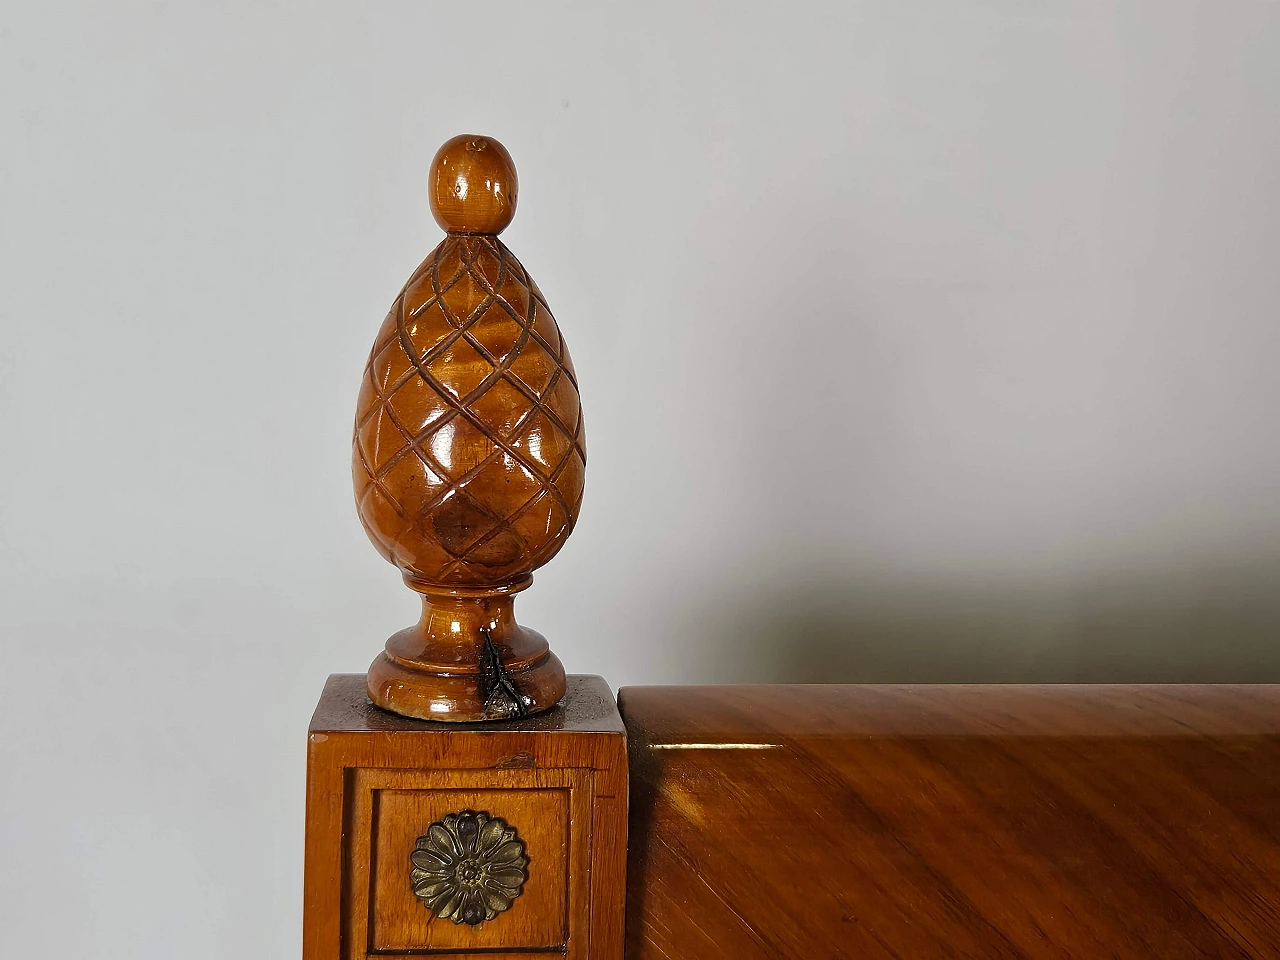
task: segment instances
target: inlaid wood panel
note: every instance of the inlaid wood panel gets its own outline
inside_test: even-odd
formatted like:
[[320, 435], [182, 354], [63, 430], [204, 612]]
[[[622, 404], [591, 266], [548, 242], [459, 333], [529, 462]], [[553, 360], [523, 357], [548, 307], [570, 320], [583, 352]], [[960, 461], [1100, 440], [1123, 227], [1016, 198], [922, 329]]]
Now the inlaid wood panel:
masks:
[[[452, 771], [431, 775], [415, 771], [358, 771], [354, 774], [352, 877], [369, 879], [368, 889], [352, 889], [352, 956], [364, 957], [364, 951], [430, 952], [504, 948], [564, 950], [569, 934], [568, 910], [571, 881], [588, 872], [585, 837], [572, 838], [573, 802], [577, 802], [579, 822], [590, 822], [589, 774], [514, 770], [479, 774], [467, 771]], [[410, 879], [410, 857], [418, 837], [446, 814], [478, 809], [503, 819], [518, 830], [528, 858], [528, 881], [510, 909], [475, 927], [435, 917], [414, 894]], [[587, 910], [585, 885], [577, 884], [575, 909], [580, 915]]]
[[631, 748], [632, 812], [628, 905], [628, 960], [788, 958], [1232, 958], [1280, 958], [1280, 688], [1268, 686], [913, 686], [624, 688], [619, 697]]

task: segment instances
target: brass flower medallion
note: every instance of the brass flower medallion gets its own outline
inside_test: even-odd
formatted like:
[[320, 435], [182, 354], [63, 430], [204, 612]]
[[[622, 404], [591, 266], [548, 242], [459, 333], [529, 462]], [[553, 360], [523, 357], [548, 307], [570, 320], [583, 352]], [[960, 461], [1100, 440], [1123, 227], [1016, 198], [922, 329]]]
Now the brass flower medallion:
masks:
[[414, 893], [435, 915], [459, 923], [477, 925], [508, 909], [520, 894], [528, 876], [524, 842], [507, 822], [482, 811], [466, 810], [446, 815], [443, 819], [431, 824], [426, 834], [418, 838], [410, 858], [412, 865], [410, 879]]

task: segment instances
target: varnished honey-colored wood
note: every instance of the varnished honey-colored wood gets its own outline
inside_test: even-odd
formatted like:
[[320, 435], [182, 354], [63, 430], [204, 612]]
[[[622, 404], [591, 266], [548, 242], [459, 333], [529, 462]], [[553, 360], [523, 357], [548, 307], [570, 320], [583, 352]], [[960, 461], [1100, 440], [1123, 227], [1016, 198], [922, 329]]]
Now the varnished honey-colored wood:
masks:
[[[562, 954], [570, 960], [622, 960], [623, 950], [627, 785], [625, 734], [608, 686], [598, 677], [568, 677], [568, 693], [557, 707], [533, 717], [480, 724], [436, 723], [400, 717], [376, 708], [367, 700], [363, 675], [335, 675], [327, 683], [309, 730], [303, 960], [362, 960], [393, 957], [508, 958]], [[509, 910], [475, 927], [435, 917], [413, 893], [409, 858], [417, 838], [445, 814], [468, 809], [483, 810], [514, 825], [527, 846], [528, 880]]]
[[450, 139], [438, 151], [431, 165], [429, 201], [432, 213], [443, 230], [455, 234], [500, 234], [514, 218], [518, 195], [518, 179], [514, 162], [504, 146], [493, 138], [464, 134]]
[[434, 158], [430, 174], [432, 211], [448, 235], [409, 278], [374, 340], [357, 404], [352, 460], [358, 514], [372, 542], [424, 599], [420, 622], [393, 636], [369, 670], [369, 695], [377, 705], [410, 717], [465, 722], [530, 715], [553, 705], [565, 691], [564, 670], [542, 635], [515, 622], [512, 599], [563, 546], [579, 515], [585, 480], [585, 437], [576, 377], [564, 339], [537, 285], [497, 236], [514, 215], [518, 191], [515, 168], [505, 148], [494, 139], [467, 135], [449, 140]]
[[[442, 951], [559, 949], [568, 940], [570, 875], [587, 875], [586, 845], [570, 845], [570, 827], [576, 802], [578, 818], [590, 819], [590, 775], [581, 771], [518, 769], [494, 772], [358, 771], [353, 784], [358, 806], [354, 821], [353, 864], [369, 865], [370, 883], [354, 885], [352, 946], [362, 942], [380, 952]], [[407, 877], [416, 839], [444, 815], [470, 809], [482, 810], [515, 826], [526, 846], [530, 876], [511, 909], [475, 927], [438, 919], [415, 896]], [[586, 915], [586, 886], [574, 888], [576, 914]], [[350, 955], [362, 958], [365, 954], [356, 949]], [[570, 870], [570, 856], [580, 859]]]
[[485, 720], [536, 712], [558, 702], [565, 688], [565, 672], [542, 635], [515, 622], [513, 594], [529, 586], [531, 577], [512, 585], [489, 589], [457, 588], [450, 590], [423, 587], [423, 610], [419, 623], [394, 634], [368, 671], [368, 689], [374, 702], [402, 715], [420, 718]]
[[791, 958], [975, 958], [1166, 960], [1280, 957], [1280, 686], [727, 686], [622, 689], [619, 696], [631, 748], [632, 817], [628, 893], [628, 960]]

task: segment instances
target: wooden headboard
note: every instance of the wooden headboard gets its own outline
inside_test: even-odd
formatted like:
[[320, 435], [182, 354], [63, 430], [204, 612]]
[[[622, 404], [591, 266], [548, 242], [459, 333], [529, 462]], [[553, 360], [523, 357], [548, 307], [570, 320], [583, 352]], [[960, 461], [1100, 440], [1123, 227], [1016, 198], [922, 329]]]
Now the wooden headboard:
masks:
[[627, 960], [787, 958], [1176, 958], [1280, 957], [1280, 688], [1269, 686], [752, 686], [623, 688], [619, 700], [629, 739], [631, 795], [627, 930]]
[[623, 687], [617, 702], [601, 677], [570, 677], [566, 699], [541, 715], [487, 723], [443, 723], [396, 716], [371, 704], [363, 675], [338, 675], [327, 684], [309, 731], [305, 960], [384, 960], [446, 955], [450, 960], [510, 960], [558, 955], [570, 960], [771, 960], [983, 958], [1164, 960], [1280, 957], [1280, 686], [755, 686]]

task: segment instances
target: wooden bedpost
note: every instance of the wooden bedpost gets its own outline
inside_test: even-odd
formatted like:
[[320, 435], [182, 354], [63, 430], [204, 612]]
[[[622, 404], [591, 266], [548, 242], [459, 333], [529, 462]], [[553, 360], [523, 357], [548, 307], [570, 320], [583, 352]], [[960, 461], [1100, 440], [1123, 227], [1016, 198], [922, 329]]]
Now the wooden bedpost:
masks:
[[515, 621], [512, 599], [567, 540], [579, 513], [585, 473], [584, 433], [576, 380], [564, 339], [535, 283], [497, 235], [513, 219], [517, 196], [516, 170], [504, 146], [490, 138], [466, 135], [445, 142], [430, 168], [431, 209], [447, 235], [404, 285], [374, 341], [357, 404], [352, 459], [358, 514], [371, 540], [423, 600], [421, 621], [391, 637], [367, 675], [334, 675], [325, 687], [309, 730], [303, 960], [355, 960], [441, 956], [457, 960], [556, 955], [572, 960], [622, 960], [628, 788], [625, 732], [610, 687], [598, 677], [568, 676], [542, 636]]

